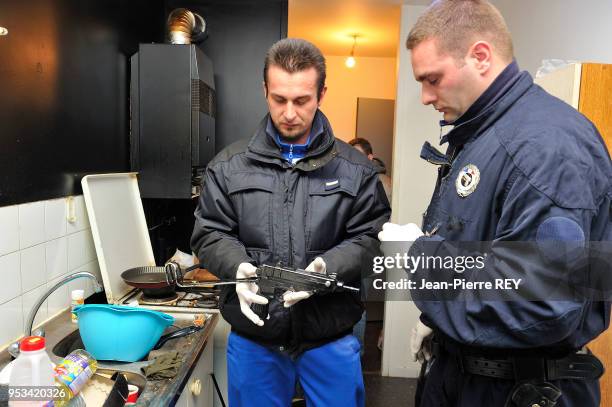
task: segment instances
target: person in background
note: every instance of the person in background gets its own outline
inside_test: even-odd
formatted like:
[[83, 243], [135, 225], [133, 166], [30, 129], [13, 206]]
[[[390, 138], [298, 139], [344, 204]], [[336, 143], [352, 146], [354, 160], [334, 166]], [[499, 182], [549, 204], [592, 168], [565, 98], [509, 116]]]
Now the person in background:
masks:
[[[362, 273], [369, 272], [373, 257], [379, 254], [378, 231], [389, 218], [390, 208], [376, 172], [365, 157], [345, 143], [335, 138], [328, 120], [318, 108], [327, 91], [325, 59], [313, 44], [301, 39], [285, 39], [273, 44], [265, 58], [263, 88], [269, 111], [251, 137], [227, 147], [216, 156], [207, 167], [195, 216], [196, 220], [191, 245], [204, 267], [222, 279], [255, 277], [257, 266], [278, 264], [323, 273], [333, 273], [348, 286], [359, 287]], [[220, 302], [221, 313], [232, 327], [227, 350], [229, 404], [233, 407], [248, 406], [289, 406], [298, 380], [304, 391], [307, 404], [315, 406], [364, 406], [364, 389], [359, 353], [361, 347], [351, 331], [364, 310], [358, 294], [348, 290], [321, 295], [289, 291], [269, 302], [269, 316], [263, 319], [253, 312], [251, 304], [268, 304], [268, 299], [258, 295], [257, 283], [239, 283], [234, 287], [224, 287]]]
[[[442, 126], [453, 126], [441, 139], [441, 144], [449, 143], [445, 154], [426, 143], [420, 156], [438, 166], [438, 179], [421, 228], [414, 224], [403, 225], [385, 224], [379, 236], [380, 240], [414, 242], [408, 254], [456, 258], [463, 253], [455, 242], [487, 242], [506, 249], [491, 251], [478, 275], [521, 275], [528, 291], [560, 278], [564, 269], [576, 282], [590, 277], [565, 247], [586, 248], [612, 240], [612, 165], [606, 146], [594, 125], [580, 113], [534, 84], [529, 72], [521, 72], [514, 56], [511, 36], [500, 12], [486, 0], [435, 0], [418, 19], [407, 39], [414, 77], [421, 85], [421, 101], [443, 114]], [[600, 361], [586, 349], [586, 345], [609, 326], [610, 304], [605, 298], [549, 298], [550, 292], [539, 292], [533, 301], [507, 290], [503, 297], [484, 298], [478, 290], [470, 300], [453, 300], [447, 291], [425, 288], [415, 299], [422, 315], [412, 333], [411, 351], [415, 360], [430, 360], [417, 406], [537, 406], [592, 407], [600, 405], [599, 378], [604, 371]], [[453, 269], [433, 270], [452, 277]], [[519, 252], [509, 243], [521, 243]], [[431, 349], [424, 348], [424, 343], [434, 343]]]
[[[383, 161], [374, 156], [371, 144], [367, 139], [358, 137], [350, 140], [348, 143], [363, 154], [370, 160], [377, 170], [381, 182], [385, 191], [388, 201], [391, 202], [392, 186], [392, 178], [387, 174], [386, 167]], [[362, 348], [362, 356], [364, 351], [363, 345], [364, 345], [366, 325], [367, 319], [365, 310], [361, 320], [355, 325], [354, 334], [360, 341]], [[382, 351], [384, 330], [380, 330], [377, 341], [377, 348]]]
[[384, 188], [388, 201], [391, 202], [392, 186], [392, 179], [387, 173], [386, 167], [383, 161], [378, 158], [374, 156], [373, 151], [371, 144], [367, 139], [363, 138], [354, 138], [348, 142], [348, 143], [366, 156], [370, 160], [377, 170], [379, 174], [379, 177]]

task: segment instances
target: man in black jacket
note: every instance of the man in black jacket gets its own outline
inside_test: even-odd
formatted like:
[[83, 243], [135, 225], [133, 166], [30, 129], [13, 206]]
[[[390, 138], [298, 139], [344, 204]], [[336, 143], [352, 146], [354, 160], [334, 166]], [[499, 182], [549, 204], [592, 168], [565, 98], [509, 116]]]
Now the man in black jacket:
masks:
[[[281, 264], [312, 271], [336, 273], [338, 279], [348, 285], [358, 286], [363, 268], [371, 270], [372, 258], [380, 251], [376, 235], [390, 213], [389, 205], [375, 169], [363, 155], [335, 137], [325, 116], [318, 109], [325, 94], [325, 61], [317, 47], [303, 40], [285, 39], [273, 44], [266, 57], [264, 71], [264, 93], [270, 110], [252, 137], [229, 146], [217, 155], [207, 168], [196, 216], [192, 247], [205, 267], [222, 279], [254, 277], [256, 266]], [[348, 291], [316, 296], [309, 292], [288, 292], [270, 301], [268, 318], [261, 320], [250, 308], [253, 303], [264, 304], [269, 300], [256, 294], [259, 287], [253, 283], [242, 283], [224, 290], [221, 302], [221, 314], [233, 326], [228, 342], [228, 366], [229, 400], [232, 406], [286, 406], [290, 404], [297, 379], [304, 389], [308, 404], [318, 406], [364, 406], [364, 394], [359, 355], [359, 344], [350, 331], [363, 312], [359, 296]]]

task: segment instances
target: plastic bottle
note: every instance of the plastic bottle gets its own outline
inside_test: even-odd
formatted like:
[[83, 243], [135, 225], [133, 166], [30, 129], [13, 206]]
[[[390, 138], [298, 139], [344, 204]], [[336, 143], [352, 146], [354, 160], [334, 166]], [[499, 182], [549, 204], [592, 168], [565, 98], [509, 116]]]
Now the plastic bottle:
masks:
[[83, 305], [84, 303], [84, 290], [80, 289], [76, 289], [78, 290], [72, 290], [71, 293], [71, 320], [74, 324], [78, 322], [78, 316], [73, 312], [75, 307], [79, 305]]
[[[30, 336], [22, 339], [20, 343], [20, 351], [19, 355], [15, 361], [10, 375], [9, 386], [14, 391], [23, 391], [22, 386], [44, 386], [50, 389], [54, 386], [54, 374], [52, 362], [45, 350], [45, 338], [38, 336]], [[44, 406], [48, 401], [23, 401], [13, 396], [13, 400], [9, 401], [9, 406]]]
[[86, 384], [93, 375], [97, 369], [97, 362], [86, 350], [78, 349], [70, 353], [62, 360], [58, 364], [55, 368], [55, 381], [58, 386], [64, 390], [67, 395], [65, 399], [55, 402], [55, 406], [62, 406], [66, 405], [68, 401], [76, 396]]

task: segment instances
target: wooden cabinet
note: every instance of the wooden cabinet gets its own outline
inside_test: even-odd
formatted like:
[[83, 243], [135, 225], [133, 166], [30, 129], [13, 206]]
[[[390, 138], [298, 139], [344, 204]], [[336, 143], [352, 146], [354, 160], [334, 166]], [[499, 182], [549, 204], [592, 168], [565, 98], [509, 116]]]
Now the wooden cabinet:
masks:
[[[609, 152], [612, 152], [612, 64], [577, 63], [553, 72], [534, 81], [550, 93], [568, 103], [578, 110], [593, 122], [603, 137]], [[612, 330], [609, 329], [590, 343], [589, 347], [602, 361], [607, 371], [601, 380], [602, 406], [612, 406]]]

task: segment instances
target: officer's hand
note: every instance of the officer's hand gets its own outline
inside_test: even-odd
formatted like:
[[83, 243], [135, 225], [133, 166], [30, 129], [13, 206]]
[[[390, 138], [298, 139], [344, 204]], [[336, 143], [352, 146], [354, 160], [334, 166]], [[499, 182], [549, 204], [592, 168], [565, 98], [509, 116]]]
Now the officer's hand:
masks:
[[[288, 290], [283, 295], [283, 301], [286, 308], [290, 307], [298, 302], [311, 296], [313, 292], [307, 291], [294, 291]], [[318, 257], [306, 267], [306, 271], [321, 273], [326, 274], [326, 265], [322, 257]]]
[[378, 237], [381, 242], [388, 241], [395, 241], [412, 242], [416, 241], [419, 237], [423, 236], [423, 232], [421, 230], [416, 224], [412, 223], [404, 225], [400, 225], [388, 222], [383, 225], [381, 232], [379, 232]]
[[412, 330], [410, 345], [410, 350], [413, 361], [417, 361], [421, 362], [430, 360], [432, 355], [431, 356], [430, 342], [433, 330], [424, 324], [419, 320]]
[[[255, 294], [260, 290], [256, 283], [236, 283], [236, 291], [239, 301], [241, 310], [244, 315], [255, 324], [261, 327], [264, 323], [250, 308], [252, 303], [261, 304], [267, 304], [269, 300], [264, 297]], [[241, 263], [238, 267], [236, 274], [236, 279], [249, 278], [256, 277], [256, 267], [249, 263]]]

